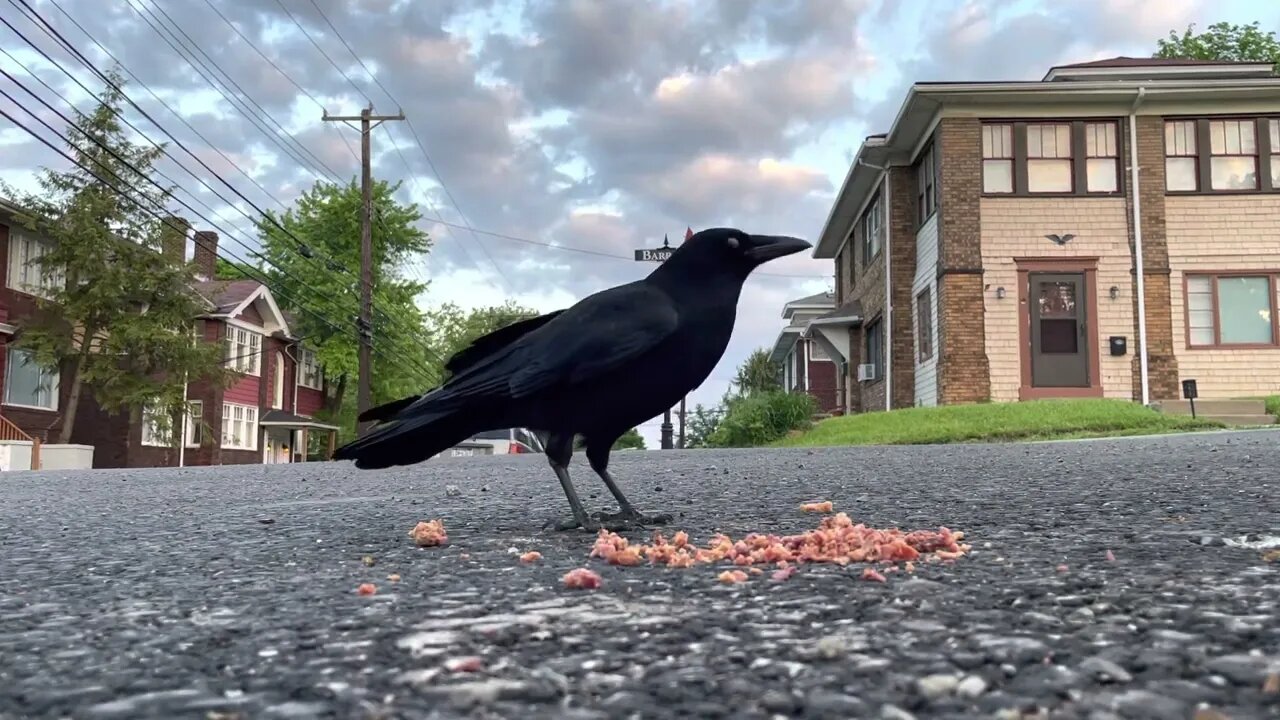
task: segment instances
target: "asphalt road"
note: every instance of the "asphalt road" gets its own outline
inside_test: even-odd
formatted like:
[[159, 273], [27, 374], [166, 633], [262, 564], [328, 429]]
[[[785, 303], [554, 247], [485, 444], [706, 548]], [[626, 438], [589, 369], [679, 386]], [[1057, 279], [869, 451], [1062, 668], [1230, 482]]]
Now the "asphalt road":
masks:
[[[1280, 432], [1189, 437], [1023, 445], [775, 451], [616, 452], [614, 474], [642, 510], [675, 512], [675, 525], [703, 544], [713, 531], [794, 533], [815, 525], [797, 504], [824, 498], [868, 525], [964, 530], [974, 552], [952, 565], [925, 565], [880, 584], [859, 579], [861, 567], [805, 566], [786, 582], [717, 583], [718, 568], [615, 568], [588, 557], [592, 536], [539, 529], [568, 508], [544, 459], [527, 456], [435, 460], [411, 469], [361, 473], [344, 464], [0, 475], [0, 718], [502, 718], [815, 717], [1190, 718], [1204, 703], [1231, 719], [1280, 717], [1280, 695], [1263, 692], [1266, 677], [1280, 668], [1280, 564], [1227, 540], [1280, 534]], [[447, 548], [419, 548], [405, 535], [415, 522], [441, 517], [451, 536]], [[572, 466], [581, 493], [599, 510], [608, 496], [579, 455]], [[559, 578], [583, 564], [604, 576], [598, 591], [565, 590]], [[481, 657], [480, 672], [450, 672], [452, 659]], [[511, 548], [543, 553], [535, 565], [520, 565]], [[364, 581], [377, 584], [376, 596], [355, 593]]]

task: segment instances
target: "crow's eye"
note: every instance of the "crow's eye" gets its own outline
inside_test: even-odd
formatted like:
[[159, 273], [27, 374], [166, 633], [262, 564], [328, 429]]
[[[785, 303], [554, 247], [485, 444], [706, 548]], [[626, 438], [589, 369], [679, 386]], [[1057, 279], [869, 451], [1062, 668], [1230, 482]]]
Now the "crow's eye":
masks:
[[738, 239], [734, 237], [729, 237], [727, 243], [731, 249], [736, 249], [739, 247], [739, 243]]

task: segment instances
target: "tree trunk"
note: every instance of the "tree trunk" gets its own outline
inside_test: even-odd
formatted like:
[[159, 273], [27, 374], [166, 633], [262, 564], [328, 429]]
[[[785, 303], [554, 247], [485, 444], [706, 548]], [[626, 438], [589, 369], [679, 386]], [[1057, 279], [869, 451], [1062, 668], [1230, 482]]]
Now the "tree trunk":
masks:
[[[327, 409], [330, 411], [331, 417], [336, 418], [341, 412], [347, 380], [347, 375], [343, 374], [339, 378], [335, 386], [331, 386], [335, 389], [332, 394], [325, 392], [324, 399], [328, 405]], [[326, 384], [330, 383], [326, 378]]]
[[71, 379], [71, 386], [68, 395], [66, 410], [63, 415], [63, 423], [59, 436], [59, 442], [65, 444], [70, 442], [74, 428], [83, 387], [82, 378], [84, 366], [91, 351], [91, 340], [96, 334], [96, 328], [92, 331], [87, 327], [80, 351], [72, 360], [68, 369]]

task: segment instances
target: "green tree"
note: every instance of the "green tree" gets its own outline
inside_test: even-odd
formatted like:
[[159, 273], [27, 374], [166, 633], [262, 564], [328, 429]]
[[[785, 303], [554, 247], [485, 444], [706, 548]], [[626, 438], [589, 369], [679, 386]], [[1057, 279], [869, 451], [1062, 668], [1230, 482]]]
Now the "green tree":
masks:
[[[163, 255], [161, 238], [167, 230], [159, 220], [120, 193], [124, 192], [158, 215], [171, 193], [152, 182], [154, 164], [164, 151], [131, 144], [119, 118], [124, 80], [113, 70], [109, 75], [111, 83], [99, 94], [102, 102], [87, 115], [73, 109], [73, 127], [67, 128], [68, 152], [77, 163], [64, 172], [44, 168], [38, 176], [39, 193], [25, 195], [4, 184], [5, 193], [18, 202], [18, 221], [33, 233], [51, 240], [47, 250], [30, 264], [29, 289], [38, 296], [36, 314], [23, 325], [16, 345], [32, 352], [36, 364], [61, 368], [63, 382], [69, 383], [59, 442], [69, 442], [74, 432], [84, 389], [89, 386], [98, 405], [108, 412], [129, 411], [135, 418], [146, 406], [160, 410], [157, 423], [165, 433], [182, 411], [185, 382], [206, 379], [221, 382], [227, 378], [219, 346], [196, 341], [193, 324], [204, 308], [190, 286], [194, 270], [182, 260]], [[172, 226], [166, 232], [186, 231]]]
[[[358, 365], [358, 342], [353, 318], [359, 314], [360, 220], [362, 197], [360, 187], [354, 181], [344, 186], [317, 182], [282, 214], [269, 213], [258, 224], [266, 275], [279, 304], [293, 312], [296, 326], [291, 328], [316, 350], [318, 362], [324, 372], [324, 416], [342, 426], [346, 436], [355, 430], [355, 408], [348, 396], [354, 396]], [[373, 187], [372, 270], [374, 291], [372, 396], [374, 405], [396, 399], [434, 385], [438, 375], [423, 360], [426, 330], [416, 298], [426, 289], [426, 283], [404, 278], [405, 265], [430, 249], [431, 239], [415, 225], [421, 216], [415, 205], [402, 205], [393, 198], [400, 185], [376, 180]]]
[[[637, 428], [632, 428], [626, 432], [613, 443], [612, 450], [635, 449], [643, 450], [647, 448], [643, 437], [639, 432]], [[585, 446], [585, 442], [582, 436], [575, 437], [575, 450], [582, 450]]]
[[766, 348], [758, 348], [751, 353], [738, 368], [733, 383], [739, 394], [746, 396], [762, 392], [767, 392], [780, 389], [781, 379], [781, 366], [770, 359], [770, 351]]
[[467, 312], [454, 303], [446, 303], [424, 313], [424, 322], [430, 332], [431, 341], [426, 362], [434, 368], [441, 368], [445, 360], [464, 348], [477, 338], [518, 321], [540, 315], [537, 311], [508, 300], [501, 305], [477, 308]]
[[725, 411], [725, 405], [707, 408], [697, 403], [688, 416], [686, 426], [686, 448], [707, 448], [707, 440], [716, 429]]
[[1255, 21], [1246, 25], [1242, 25], [1220, 22], [1211, 25], [1202, 33], [1194, 33], [1194, 25], [1189, 25], [1181, 35], [1171, 30], [1167, 39], [1158, 39], [1154, 57], [1234, 61], [1264, 61], [1273, 63], [1277, 72], [1280, 72], [1280, 43], [1274, 31], [1263, 32]]

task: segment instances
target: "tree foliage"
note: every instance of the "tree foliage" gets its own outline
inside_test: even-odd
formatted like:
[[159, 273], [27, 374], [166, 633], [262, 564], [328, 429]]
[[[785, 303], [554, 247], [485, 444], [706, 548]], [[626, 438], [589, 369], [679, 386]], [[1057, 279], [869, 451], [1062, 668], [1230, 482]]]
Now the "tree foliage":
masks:
[[781, 366], [770, 359], [770, 351], [766, 348], [758, 348], [751, 353], [737, 369], [733, 383], [741, 395], [750, 395], [762, 392], [767, 392], [780, 389], [781, 377]]
[[479, 337], [521, 320], [535, 317], [540, 314], [535, 310], [521, 306], [509, 300], [501, 305], [477, 308], [467, 312], [454, 303], [446, 303], [425, 313], [424, 322], [430, 330], [431, 342], [426, 360], [432, 367], [442, 368], [445, 361]]
[[[354, 181], [343, 186], [318, 182], [282, 214], [269, 213], [258, 224], [265, 274], [279, 304], [293, 315], [292, 329], [315, 351], [324, 373], [324, 415], [339, 424], [347, 434], [354, 430], [354, 397], [358, 365], [358, 342], [354, 318], [359, 314], [360, 223], [362, 199], [360, 187]], [[421, 391], [436, 383], [437, 373], [424, 361], [425, 321], [416, 301], [428, 284], [405, 277], [405, 267], [431, 248], [430, 238], [415, 225], [421, 216], [415, 205], [402, 205], [393, 198], [400, 185], [376, 180], [373, 187], [372, 270], [374, 292], [372, 397], [375, 405]], [[235, 266], [229, 263], [219, 267], [220, 273], [235, 274]]]
[[186, 231], [158, 221], [171, 192], [152, 182], [155, 161], [163, 155], [162, 149], [132, 145], [117, 115], [124, 100], [121, 76], [112, 70], [109, 85], [99, 95], [102, 101], [89, 115], [73, 109], [73, 126], [67, 129], [68, 152], [77, 162], [68, 170], [43, 169], [38, 178], [39, 194], [19, 193], [5, 184], [4, 191], [19, 204], [18, 221], [33, 234], [51, 240], [48, 250], [31, 262], [29, 281], [38, 296], [36, 315], [24, 322], [16, 345], [31, 351], [37, 364], [62, 368], [62, 381], [68, 385], [59, 442], [69, 442], [75, 429], [79, 403], [85, 386], [91, 387], [98, 405], [109, 412], [128, 411], [135, 414], [146, 406], [160, 410], [161, 433], [182, 410], [185, 382], [206, 379], [222, 382], [229, 376], [221, 363], [220, 347], [196, 341], [192, 323], [205, 309], [190, 286], [194, 270], [182, 259], [162, 255], [161, 235]]
[[1153, 56], [1159, 58], [1174, 58], [1233, 61], [1260, 61], [1271, 62], [1280, 73], [1280, 43], [1274, 31], [1263, 32], [1255, 21], [1245, 25], [1219, 22], [1209, 26], [1204, 32], [1194, 33], [1194, 25], [1189, 25], [1181, 35], [1171, 29], [1167, 39], [1157, 39], [1157, 50]]

